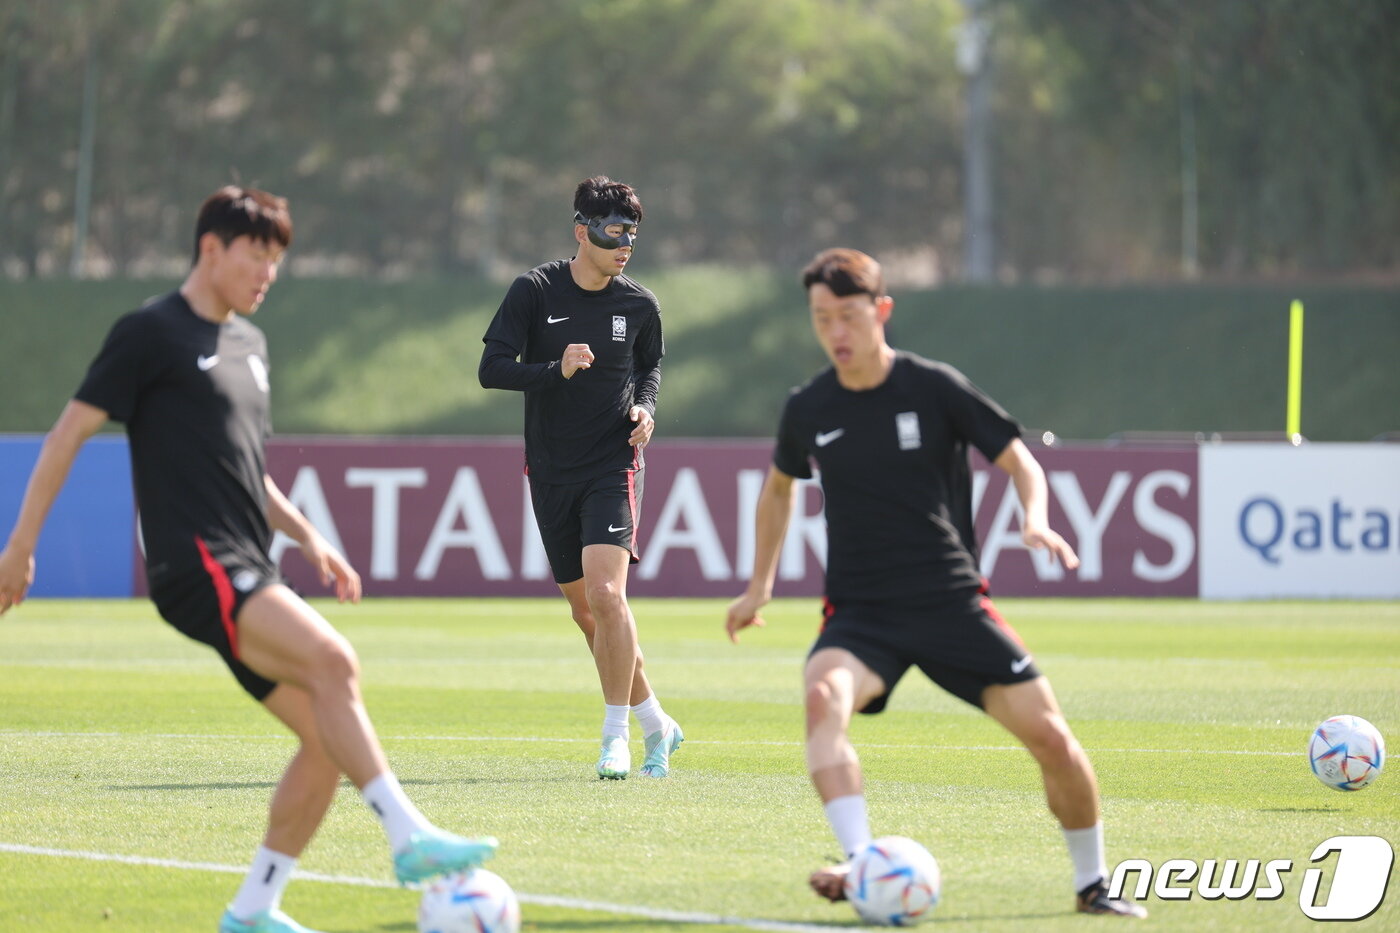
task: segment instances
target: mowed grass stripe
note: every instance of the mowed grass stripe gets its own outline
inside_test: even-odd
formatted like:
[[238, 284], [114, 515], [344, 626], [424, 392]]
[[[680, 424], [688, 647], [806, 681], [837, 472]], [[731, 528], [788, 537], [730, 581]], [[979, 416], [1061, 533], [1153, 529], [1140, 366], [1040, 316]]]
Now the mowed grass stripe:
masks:
[[[653, 683], [689, 736], [667, 781], [597, 782], [591, 765], [601, 712], [596, 675], [561, 600], [374, 600], [357, 607], [316, 604], [358, 647], [368, 705], [403, 784], [429, 816], [460, 832], [492, 832], [504, 841], [493, 869], [539, 900], [525, 905], [527, 930], [681, 932], [696, 925], [546, 903], [545, 899], [813, 927], [855, 925], [847, 908], [819, 903], [805, 888], [806, 874], [837, 853], [802, 765], [800, 665], [815, 628], [815, 601], [782, 599], [767, 609], [768, 626], [731, 647], [720, 630], [724, 601], [638, 600], [635, 606]], [[1400, 606], [1377, 603], [1204, 604], [1181, 601], [997, 601], [1031, 646], [1100, 774], [1110, 866], [1122, 858], [1292, 858], [1296, 867], [1284, 897], [1272, 903], [1152, 900], [1154, 929], [1270, 930], [1311, 928], [1295, 900], [1315, 844], [1339, 832], [1400, 838], [1400, 783], [1389, 773], [1360, 794], [1328, 792], [1309, 774], [1302, 748], [1313, 725], [1334, 712], [1362, 714], [1387, 734], [1400, 734]], [[0, 813], [0, 840], [61, 851], [132, 853], [179, 862], [239, 866], [258, 843], [268, 797], [293, 744], [236, 686], [210, 651], [181, 639], [139, 601], [31, 601], [0, 621], [0, 776], [11, 797]], [[873, 829], [917, 837], [937, 855], [946, 875], [939, 921], [977, 930], [1082, 930], [1069, 908], [1069, 862], [1030, 757], [977, 710], [946, 696], [913, 673], [880, 717], [857, 717], [852, 734], [866, 768]], [[89, 930], [111, 906], [103, 930], [162, 933], [208, 928], [237, 885], [235, 876], [0, 852], [0, 929]], [[412, 933], [415, 898], [388, 888], [293, 884], [286, 899], [291, 914], [326, 933]], [[351, 787], [345, 786], [300, 867], [323, 877], [388, 878], [383, 835]], [[1389, 903], [1357, 929], [1394, 929], [1400, 917]]]
[[[627, 916], [633, 916], [693, 925], [730, 925], [752, 930], [798, 933], [822, 933], [841, 928], [828, 925], [793, 924], [747, 918], [727, 917], [698, 913], [587, 901], [543, 895], [537, 895], [516, 891], [520, 903], [570, 908]], [[46, 857], [74, 859], [171, 869], [243, 875], [247, 866], [224, 865], [97, 852], [71, 851], [0, 842], [0, 852]], [[397, 890], [402, 886], [388, 880], [323, 874], [296, 870], [291, 877], [295, 880], [363, 887]]]
[[[134, 737], [241, 741], [292, 740], [285, 736], [175, 733], [80, 732], [0, 730], [0, 736], [40, 738], [129, 738]], [[384, 742], [507, 742], [541, 744], [595, 744], [595, 740], [570, 737], [502, 736], [416, 735], [380, 736]], [[861, 748], [918, 751], [1022, 751], [1021, 745], [967, 745], [861, 742]], [[1200, 749], [1174, 748], [1113, 748], [1085, 746], [1088, 751], [1099, 753], [1138, 754], [1199, 754]], [[802, 748], [804, 743], [797, 741], [742, 741], [694, 740], [686, 739], [686, 746], [713, 745], [729, 747], [733, 745]], [[1219, 754], [1285, 757], [1295, 754], [1291, 752], [1243, 749], [1226, 749], [1213, 752]]]

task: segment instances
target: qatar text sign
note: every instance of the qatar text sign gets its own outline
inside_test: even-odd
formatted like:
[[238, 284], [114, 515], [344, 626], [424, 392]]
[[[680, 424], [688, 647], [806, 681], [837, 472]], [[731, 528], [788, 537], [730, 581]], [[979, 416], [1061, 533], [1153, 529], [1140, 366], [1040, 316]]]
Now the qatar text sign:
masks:
[[[369, 595], [551, 595], [557, 593], [533, 521], [519, 440], [398, 440], [276, 439], [268, 447], [269, 471], [289, 497], [362, 572]], [[1050, 451], [1040, 452], [1051, 491], [1051, 520], [1079, 551], [1084, 564], [1073, 574], [1026, 550], [1020, 541], [1019, 502], [1004, 473], [981, 462], [975, 465], [974, 494], [984, 567], [998, 595], [1195, 595], [1197, 583], [1195, 451]], [[744, 586], [753, 562], [755, 505], [769, 466], [770, 441], [658, 441], [647, 450], [639, 540], [641, 559], [630, 575], [628, 591], [636, 595], [728, 596]], [[778, 595], [819, 595], [827, 545], [819, 485], [804, 482], [779, 561]], [[309, 594], [321, 589], [281, 537], [273, 552], [291, 578]]]
[[1400, 446], [1373, 444], [1283, 445], [1261, 444], [1208, 447], [1201, 450], [1201, 596], [1208, 598], [1313, 597], [1400, 598]]

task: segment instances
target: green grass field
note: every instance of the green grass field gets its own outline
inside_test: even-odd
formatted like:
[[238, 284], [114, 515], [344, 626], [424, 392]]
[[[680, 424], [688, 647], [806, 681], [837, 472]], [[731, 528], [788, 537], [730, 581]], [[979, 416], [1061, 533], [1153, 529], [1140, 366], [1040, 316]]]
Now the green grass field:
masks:
[[[382, 601], [321, 608], [360, 650], [368, 706], [405, 788], [432, 819], [461, 832], [492, 832], [504, 841], [493, 867], [522, 894], [526, 929], [584, 931], [801, 930], [856, 927], [848, 908], [821, 903], [805, 889], [805, 875], [837, 852], [803, 770], [799, 668], [817, 616], [814, 600], [778, 602], [737, 649], [722, 637], [719, 601], [638, 600], [635, 607], [657, 692], [689, 736], [666, 781], [598, 782], [592, 772], [601, 707], [594, 671], [561, 601]], [[1367, 717], [1394, 740], [1400, 735], [1400, 604], [1001, 600], [999, 606], [1031, 646], [1098, 769], [1110, 859], [1293, 859], [1281, 900], [1148, 901], [1153, 930], [1272, 930], [1312, 927], [1297, 902], [1313, 847], [1334, 835], [1375, 835], [1400, 841], [1400, 774], [1387, 774], [1359, 794], [1331, 792], [1311, 777], [1302, 748], [1318, 720], [1343, 711]], [[141, 601], [30, 601], [0, 621], [0, 930], [175, 932], [212, 930], [260, 836], [265, 804], [293, 743], [234, 683], [211, 652], [176, 635]], [[859, 719], [853, 733], [865, 765], [873, 829], [920, 838], [940, 860], [946, 879], [935, 925], [970, 931], [1100, 929], [1120, 922], [1072, 914], [1068, 859], [1030, 758], [982, 715], [910, 675], [883, 716]], [[416, 894], [393, 887], [383, 835], [348, 784], [299, 868], [317, 877], [292, 884], [283, 906], [303, 922], [330, 933], [414, 930]], [[1392, 895], [1359, 929], [1397, 929], [1400, 912]]]

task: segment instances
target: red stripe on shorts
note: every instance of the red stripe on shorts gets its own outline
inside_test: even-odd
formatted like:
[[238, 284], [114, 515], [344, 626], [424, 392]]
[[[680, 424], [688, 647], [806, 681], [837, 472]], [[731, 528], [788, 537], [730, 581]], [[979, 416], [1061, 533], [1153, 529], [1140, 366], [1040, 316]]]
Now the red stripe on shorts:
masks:
[[835, 613], [835, 608], [828, 598], [823, 596], [822, 617], [819, 627], [819, 633], [825, 630], [825, 628], [830, 618]]
[[[637, 556], [638, 516], [638, 511], [635, 492], [635, 479], [636, 469], [627, 470], [627, 481], [629, 512], [631, 528], [631, 536], [629, 548], [633, 555]], [[634, 454], [634, 464], [636, 455]]]
[[979, 605], [985, 614], [1000, 628], [1005, 632], [1019, 645], [1024, 649], [1026, 647], [1024, 641], [1014, 629], [1001, 615], [987, 595], [982, 595]]
[[221, 619], [233, 656], [238, 659], [239, 653], [236, 627], [232, 616], [235, 599], [234, 590], [224, 567], [216, 561], [201, 538], [196, 536], [195, 540], [204, 566], [210, 577], [218, 600]]

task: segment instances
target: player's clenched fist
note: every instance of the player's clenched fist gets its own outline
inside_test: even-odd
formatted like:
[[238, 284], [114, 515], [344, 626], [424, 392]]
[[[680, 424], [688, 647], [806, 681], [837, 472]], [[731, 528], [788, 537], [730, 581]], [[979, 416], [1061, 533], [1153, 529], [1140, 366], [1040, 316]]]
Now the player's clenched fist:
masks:
[[588, 344], [570, 344], [565, 349], [561, 362], [561, 368], [564, 378], [569, 379], [579, 370], [589, 368], [595, 357]]

